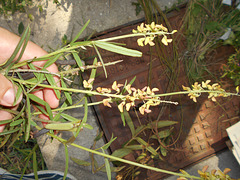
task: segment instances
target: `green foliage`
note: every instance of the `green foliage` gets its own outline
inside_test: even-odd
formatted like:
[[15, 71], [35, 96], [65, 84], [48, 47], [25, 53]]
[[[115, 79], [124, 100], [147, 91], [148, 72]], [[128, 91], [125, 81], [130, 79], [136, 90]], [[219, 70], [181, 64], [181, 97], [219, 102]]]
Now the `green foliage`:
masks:
[[223, 67], [224, 69], [224, 75], [223, 73], [222, 78], [225, 77], [227, 77], [233, 80], [235, 85], [236, 86], [240, 85], [240, 50], [236, 50], [236, 53], [232, 55], [228, 58], [228, 64]]
[[[231, 45], [237, 47], [240, 45], [239, 43], [240, 31], [239, 33], [240, 19], [240, 11], [237, 9], [223, 5], [221, 0], [215, 0], [211, 1], [207, 0], [191, 0], [188, 4], [186, 15], [184, 22], [184, 26], [187, 43], [187, 51], [185, 63], [188, 74], [189, 80], [191, 84], [197, 81], [203, 80], [203, 76], [205, 72], [211, 73], [206, 67], [208, 63], [205, 58], [206, 54], [210, 52], [221, 45]], [[225, 40], [221, 40], [220, 37], [224, 35], [229, 28], [232, 31], [229, 37]], [[217, 79], [219, 77], [213, 77]]]

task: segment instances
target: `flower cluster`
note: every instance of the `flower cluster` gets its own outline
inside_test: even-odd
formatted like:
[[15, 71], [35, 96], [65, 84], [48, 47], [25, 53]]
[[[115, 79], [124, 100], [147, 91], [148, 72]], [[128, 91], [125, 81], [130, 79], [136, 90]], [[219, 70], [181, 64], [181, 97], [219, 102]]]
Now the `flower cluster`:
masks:
[[[125, 108], [129, 112], [130, 108], [135, 106], [135, 102], [138, 101], [142, 101], [143, 105], [139, 108], [140, 113], [142, 114], [151, 112], [150, 107], [159, 105], [161, 101], [159, 97], [154, 96], [156, 91], [160, 90], [157, 88], [144, 87], [143, 89], [137, 89], [131, 86], [131, 84], [128, 84], [124, 86], [123, 84], [119, 84], [115, 81], [112, 85], [112, 87], [110, 88], [106, 88], [98, 87], [96, 90], [97, 92], [102, 93], [109, 94], [109, 98], [104, 99], [103, 101], [103, 105], [105, 106], [112, 107], [110, 103], [114, 102], [113, 101], [110, 93], [113, 91], [117, 92], [114, 94], [119, 95], [119, 97], [122, 101], [118, 106], [119, 112], [123, 112]], [[121, 95], [124, 91], [125, 95]], [[121, 91], [120, 87], [123, 87]]]
[[153, 41], [157, 34], [162, 35], [163, 35], [163, 37], [161, 41], [165, 46], [169, 45], [167, 44], [172, 42], [172, 39], [168, 39], [166, 35], [167, 34], [172, 34], [178, 31], [175, 30], [171, 32], [173, 33], [168, 33], [168, 29], [162, 25], [156, 24], [153, 22], [150, 24], [146, 24], [142, 23], [141, 25], [137, 27], [137, 30], [135, 30], [131, 31], [135, 34], [138, 33], [144, 33], [145, 35], [145, 37], [143, 38], [139, 38], [137, 41], [137, 42], [139, 46], [143, 46], [149, 44], [150, 46], [154, 46], [156, 44]]
[[215, 102], [216, 101], [216, 97], [221, 97], [219, 96], [226, 97], [230, 95], [223, 89], [221, 87], [218, 83], [215, 83], [211, 85], [209, 83], [212, 81], [208, 80], [206, 82], [202, 82], [202, 84], [200, 84], [197, 82], [194, 83], [194, 85], [192, 85], [192, 89], [189, 87], [182, 86], [183, 88], [183, 90], [190, 91], [192, 91], [187, 95], [190, 96], [190, 99], [193, 99], [194, 102], [197, 102], [196, 98], [200, 96], [201, 94], [201, 92], [207, 91], [209, 94], [208, 98]]

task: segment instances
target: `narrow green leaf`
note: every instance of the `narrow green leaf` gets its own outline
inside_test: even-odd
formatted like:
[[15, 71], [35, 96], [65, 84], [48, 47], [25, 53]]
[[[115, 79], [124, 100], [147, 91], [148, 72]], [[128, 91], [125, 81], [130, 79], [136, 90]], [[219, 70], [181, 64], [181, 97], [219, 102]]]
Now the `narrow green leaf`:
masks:
[[118, 149], [113, 152], [112, 155], [113, 156], [117, 157], [122, 158], [127, 155], [133, 152], [131, 151], [133, 150], [126, 148], [120, 148], [122, 149]]
[[15, 121], [14, 120], [11, 124], [10, 122], [10, 126], [16, 126], [20, 124], [25, 120], [23, 119], [19, 119]]
[[11, 142], [8, 146], [9, 149], [18, 139], [22, 134], [22, 128], [20, 128], [20, 129], [16, 135], [11, 138]]
[[47, 103], [43, 100], [36, 96], [32, 94], [28, 94], [28, 96], [29, 98], [37, 103], [41, 104], [41, 105], [45, 106], [47, 112], [50, 119], [52, 120], [53, 118], [52, 110], [49, 104]]
[[65, 119], [72, 122], [76, 121], [80, 121], [81, 120], [77, 119], [74, 117], [64, 113], [61, 113], [61, 116]]
[[[91, 79], [95, 79], [97, 68], [93, 68], [91, 71], [90, 78]], [[94, 58], [93, 65], [97, 64], [97, 58]]]
[[101, 131], [96, 137], [94, 140], [95, 141], [99, 141], [103, 136], [103, 131]]
[[123, 124], [124, 127], [126, 123], [125, 117], [123, 112], [120, 112], [120, 114]]
[[[54, 87], [57, 87], [57, 82], [56, 84], [54, 77], [53, 79], [53, 75], [49, 74], [45, 74], [45, 76], [50, 85]], [[55, 89], [54, 90], [54, 91], [58, 99], [60, 99], [61, 94], [59, 90]]]
[[20, 22], [18, 26], [18, 33], [21, 35], [22, 34], [24, 30], [24, 26], [22, 22]]
[[[72, 99], [71, 95], [72, 93], [68, 91], [64, 91], [64, 94], [66, 98], [70, 105], [72, 105]], [[61, 79], [61, 85], [63, 88], [67, 88], [67, 87], [63, 79]]]
[[42, 105], [45, 106], [46, 102], [38, 97], [32, 94], [28, 94], [28, 96], [32, 101], [37, 102], [37, 103]]
[[72, 45], [72, 43], [73, 43], [79, 38], [82, 33], [86, 28], [88, 25], [90, 21], [89, 19], [84, 25], [77, 35], [74, 37], [70, 44]]
[[[54, 116], [53, 121], [59, 121], [60, 118], [63, 111], [62, 109], [61, 111], [57, 111], [59, 112]], [[65, 102], [64, 102], [61, 107], [61, 108], [65, 109], [64, 108], [68, 106], [69, 105]]]
[[22, 89], [19, 85], [18, 87], [14, 101], [13, 106], [15, 106], [17, 101], [20, 97], [22, 93]]
[[60, 57], [61, 55], [62, 57], [62, 53], [60, 53], [58, 54], [52, 58], [51, 58], [44, 64], [43, 68], [45, 69], [55, 63]]
[[6, 120], [2, 120], [0, 121], [0, 125], [7, 124], [13, 121], [11, 120], [13, 119], [10, 119]]
[[65, 160], [66, 158], [65, 164], [65, 168], [63, 180], [65, 180], [67, 176], [69, 164], [69, 158], [68, 149], [66, 144], [64, 144], [65, 150], [65, 158], [66, 156]]
[[84, 67], [83, 66], [82, 62], [79, 56], [76, 52], [72, 52], [72, 54], [78, 66], [81, 70], [83, 73], [84, 71], [85, 70], [80, 67]]
[[157, 126], [157, 128], [161, 128], [177, 124], [179, 122], [175, 121], [165, 120], [166, 121], [162, 120], [164, 121], [154, 121], [148, 124], [147, 127], [149, 129], [153, 129], [151, 128]]
[[81, 166], [90, 166], [91, 164], [92, 163], [82, 160], [72, 157], [70, 157], [71, 160], [77, 164]]
[[30, 123], [32, 115], [31, 110], [31, 106], [29, 97], [30, 93], [27, 97], [26, 95], [26, 105], [27, 103], [26, 108], [27, 108], [26, 110], [27, 114], [27, 118], [25, 126], [25, 142], [27, 142], [29, 138], [30, 134]]
[[37, 167], [38, 166], [37, 163], [36, 151], [33, 151], [33, 167], [35, 180], [38, 180], [38, 177], [37, 170], [38, 172]]
[[[28, 25], [24, 32], [19, 42], [10, 58], [9, 57], [8, 61], [4, 61], [6, 62], [0, 65], [1, 67], [1, 69], [3, 69], [10, 65], [12, 63], [13, 66], [15, 64], [13, 63], [12, 62], [18, 54], [21, 48], [22, 48], [22, 52], [23, 52], [25, 48], [26, 47], [22, 46], [25, 41], [25, 45], [26, 44], [27, 38], [30, 34], [30, 29]], [[20, 56], [23, 53], [19, 53], [21, 54], [18, 56], [19, 57], [21, 58], [21, 56]]]
[[67, 131], [68, 131], [74, 128], [74, 125], [71, 123], [53, 123], [49, 124], [46, 124], [45, 127], [47, 129], [52, 130]]
[[149, 145], [149, 144], [139, 137], [136, 137], [136, 140], [142, 145], [146, 147], [146, 148], [152, 155], [157, 156], [158, 156], [158, 154], [156, 150]]
[[107, 77], [107, 73], [105, 65], [100, 53], [94, 43], [93, 46], [98, 56], [100, 61], [101, 61], [102, 65], [105, 75], [106, 79]]
[[83, 127], [88, 129], [93, 130], [93, 127], [90, 125], [85, 123], [84, 122]]
[[20, 127], [18, 128], [16, 128], [12, 130], [4, 130], [4, 131], [0, 133], [0, 136], [5, 135], [11, 134], [16, 132], [20, 130], [22, 128]]
[[136, 57], [140, 57], [142, 56], [142, 52], [135, 50], [130, 49], [120, 46], [113, 44], [109, 42], [98, 41], [94, 41], [95, 45], [101, 48], [115, 53], [122, 54], [128, 56]]
[[[0, 148], [2, 148], [7, 142], [11, 136], [11, 132], [10, 134], [4, 135], [4, 137], [2, 141], [1, 140]], [[10, 127], [7, 131], [5, 128], [5, 133], [13, 130], [14, 128], [15, 127]], [[1, 132], [0, 135], [1, 137]]]
[[162, 146], [160, 146], [160, 150], [162, 155], [165, 157], [167, 156], [167, 149]]
[[82, 121], [80, 125], [77, 129], [76, 134], [75, 132], [74, 136], [77, 137], [82, 128], [85, 122], [86, 123], [87, 122], [88, 112], [88, 102], [87, 97], [84, 97], [85, 101], [84, 106], [84, 116]]
[[101, 147], [102, 149], [106, 150], [117, 137], [113, 138], [113, 133], [112, 136], [109, 142], [105, 144], [105, 145]]
[[[104, 158], [106, 170], [107, 174], [108, 180], [111, 180], [111, 169], [109, 161], [107, 158]], [[102, 148], [102, 152], [105, 154], [104, 148], [103, 150]]]
[[126, 148], [133, 150], [138, 150], [143, 149], [143, 146], [141, 145], [130, 145], [123, 147]]
[[155, 134], [150, 137], [150, 138], [154, 139], [158, 139], [159, 136], [160, 139], [165, 138], [171, 135], [171, 130], [169, 129], [165, 129], [167, 130], [163, 130], [159, 132], [158, 133], [158, 138], [156, 134], [155, 136]]
[[46, 110], [45, 111], [44, 107], [40, 106], [42, 105], [35, 104], [35, 107], [42, 113], [48, 116], [48, 114]]
[[124, 109], [124, 113], [123, 111], [125, 119], [130, 129], [132, 136], [136, 135], [135, 134], [135, 129], [132, 119], [127, 111]]

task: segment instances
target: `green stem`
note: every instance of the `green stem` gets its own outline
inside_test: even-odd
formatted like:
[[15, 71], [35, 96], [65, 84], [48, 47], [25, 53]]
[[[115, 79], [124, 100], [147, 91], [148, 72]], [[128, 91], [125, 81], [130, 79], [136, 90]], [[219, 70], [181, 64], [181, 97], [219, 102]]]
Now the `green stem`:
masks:
[[[71, 143], [70, 145], [86, 151], [92, 153], [99, 155], [103, 157], [108, 158], [115, 161], [119, 161], [123, 163], [129, 164], [135, 166], [136, 166], [147, 169], [158, 172], [169, 174], [171, 175], [184, 177], [188, 178], [197, 179], [202, 179], [199, 177], [193, 176], [185, 174], [184, 174], [173, 172], [166, 170], [161, 169], [149, 166], [138, 163], [123, 159], [113, 156], [106, 154], [81, 146], [77, 144]], [[49, 133], [47, 134], [56, 139], [62, 143], [66, 143], [67, 142], [66, 140], [52, 134]]]

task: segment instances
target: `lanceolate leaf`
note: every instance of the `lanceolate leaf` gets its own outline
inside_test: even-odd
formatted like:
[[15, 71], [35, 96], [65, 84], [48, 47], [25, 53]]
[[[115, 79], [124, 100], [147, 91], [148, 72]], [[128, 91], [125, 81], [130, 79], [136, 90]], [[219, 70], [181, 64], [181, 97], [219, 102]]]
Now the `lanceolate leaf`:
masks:
[[106, 150], [117, 137], [113, 138], [113, 134], [109, 142], [105, 144], [105, 145], [101, 147], [102, 149]]
[[64, 113], [61, 113], [61, 116], [65, 119], [72, 122], [77, 121], [79, 121], [79, 119], [77, 119], [74, 117]]
[[153, 121], [153, 122], [148, 124], [147, 127], [147, 128], [151, 129], [153, 127], [157, 126], [157, 128], [161, 128], [173, 125], [177, 124], [179, 122], [174, 121], [166, 120], [164, 121]]
[[50, 119], [51, 119], [52, 121], [53, 117], [52, 111], [50, 105], [43, 100], [36, 96], [32, 94], [28, 94], [28, 97], [35, 102], [44, 106], [45, 106], [47, 112]]
[[109, 42], [98, 41], [94, 41], [95, 45], [103, 49], [113, 52], [120, 54], [121, 54], [134, 57], [141, 57], [142, 55], [143, 54], [139, 51], [130, 49], [120, 46], [113, 44]]
[[33, 167], [35, 180], [38, 180], [38, 177], [37, 170], [38, 172], [37, 168], [38, 164], [37, 166], [37, 160], [36, 151], [33, 151]]
[[113, 152], [112, 155], [113, 156], [117, 157], [122, 158], [127, 155], [131, 153], [133, 151], [131, 149], [125, 148], [120, 148], [122, 149], [118, 149]]
[[59, 55], [58, 53], [55, 57], [48, 59], [50, 60], [47, 60], [43, 67], [45, 69], [50, 66], [54, 63], [56, 62], [54, 61], [57, 61], [62, 54], [61, 52]]
[[74, 37], [70, 44], [72, 45], [72, 43], [73, 43], [79, 38], [82, 33], [86, 28], [88, 25], [90, 21], [89, 19], [84, 25], [77, 35]]
[[83, 66], [82, 62], [79, 56], [76, 52], [72, 52], [72, 54], [78, 66], [81, 70], [83, 73], [84, 71], [85, 70], [80, 67], [84, 67]]
[[[107, 174], [108, 180], [111, 180], [111, 169], [109, 161], [107, 158], [104, 158], [106, 170]], [[102, 151], [105, 155], [104, 149], [102, 149]]]
[[132, 120], [128, 112], [124, 109], [124, 113], [123, 111], [125, 119], [131, 131], [132, 136], [136, 135], [135, 134], [135, 128]]
[[[64, 94], [66, 98], [70, 105], [72, 105], [72, 103], [71, 92], [67, 91], [64, 91]], [[63, 79], [61, 79], [61, 85], [63, 88], [67, 88], [67, 87]]]
[[[51, 86], [53, 86], [57, 87], [57, 82], [56, 84], [54, 77], [53, 79], [53, 75], [49, 74], [45, 74], [45, 76], [47, 79], [47, 80]], [[60, 99], [60, 95], [61, 95], [59, 90], [55, 89], [54, 90], [54, 91], [58, 99]]]
[[72, 157], [69, 158], [76, 163], [81, 166], [90, 166], [91, 164], [92, 163], [82, 160]]

